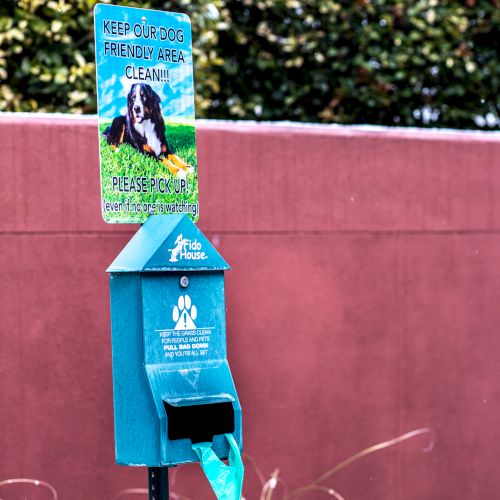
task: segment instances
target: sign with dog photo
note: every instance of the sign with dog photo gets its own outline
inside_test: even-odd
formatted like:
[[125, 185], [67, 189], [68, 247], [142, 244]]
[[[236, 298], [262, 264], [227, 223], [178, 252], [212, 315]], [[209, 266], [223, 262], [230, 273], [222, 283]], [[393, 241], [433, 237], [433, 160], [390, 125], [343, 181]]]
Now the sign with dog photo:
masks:
[[142, 223], [149, 215], [186, 213], [196, 222], [199, 216], [197, 166], [194, 120], [195, 116], [191, 26], [189, 18], [183, 14], [99, 4], [95, 8], [95, 31], [101, 182], [101, 202], [104, 221], [114, 223]]

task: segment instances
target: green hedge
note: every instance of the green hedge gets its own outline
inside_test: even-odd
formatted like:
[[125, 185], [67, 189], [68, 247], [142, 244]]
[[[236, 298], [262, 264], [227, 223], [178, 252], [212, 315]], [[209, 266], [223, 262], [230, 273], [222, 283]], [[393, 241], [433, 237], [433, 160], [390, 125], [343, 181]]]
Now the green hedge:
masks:
[[[431, 126], [463, 128], [499, 128], [500, 100], [500, 0], [354, 0], [344, 1], [322, 0], [196, 0], [158, 1], [116, 1], [120, 4], [186, 12], [191, 16], [193, 24], [197, 110], [200, 117], [400, 125]], [[53, 111], [91, 113], [96, 112], [92, 8], [95, 0], [3, 0], [0, 10], [0, 109], [14, 111]]]

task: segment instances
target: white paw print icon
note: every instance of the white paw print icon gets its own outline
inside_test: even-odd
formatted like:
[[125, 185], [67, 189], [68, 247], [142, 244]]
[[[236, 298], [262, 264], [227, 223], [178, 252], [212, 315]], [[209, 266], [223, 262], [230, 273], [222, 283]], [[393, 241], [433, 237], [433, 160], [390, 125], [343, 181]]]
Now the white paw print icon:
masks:
[[197, 329], [194, 321], [197, 317], [197, 309], [195, 305], [191, 303], [191, 298], [187, 295], [181, 295], [179, 296], [177, 305], [174, 306], [172, 314], [172, 318], [175, 323], [176, 321], [175, 330], [184, 330]]

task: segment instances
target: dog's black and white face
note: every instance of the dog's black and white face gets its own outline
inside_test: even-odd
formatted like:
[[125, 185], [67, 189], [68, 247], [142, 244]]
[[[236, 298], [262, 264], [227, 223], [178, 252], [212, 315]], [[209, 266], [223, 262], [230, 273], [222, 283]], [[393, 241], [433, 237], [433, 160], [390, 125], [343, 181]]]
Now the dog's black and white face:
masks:
[[136, 123], [140, 124], [144, 121], [150, 119], [159, 107], [160, 100], [159, 97], [148, 84], [133, 84], [128, 95], [128, 109], [129, 117]]
[[132, 85], [127, 97], [127, 113], [114, 118], [111, 124], [103, 133], [108, 143], [115, 148], [125, 143], [146, 154], [154, 156], [167, 155], [169, 151], [166, 136], [165, 123], [162, 114], [160, 98], [148, 84], [138, 83]]

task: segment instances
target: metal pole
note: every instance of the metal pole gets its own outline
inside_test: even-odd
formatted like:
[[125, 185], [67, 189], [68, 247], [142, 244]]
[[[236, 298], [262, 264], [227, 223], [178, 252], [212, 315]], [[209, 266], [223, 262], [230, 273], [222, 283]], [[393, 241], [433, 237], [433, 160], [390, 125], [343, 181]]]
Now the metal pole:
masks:
[[168, 467], [148, 467], [149, 489], [149, 500], [169, 500]]

